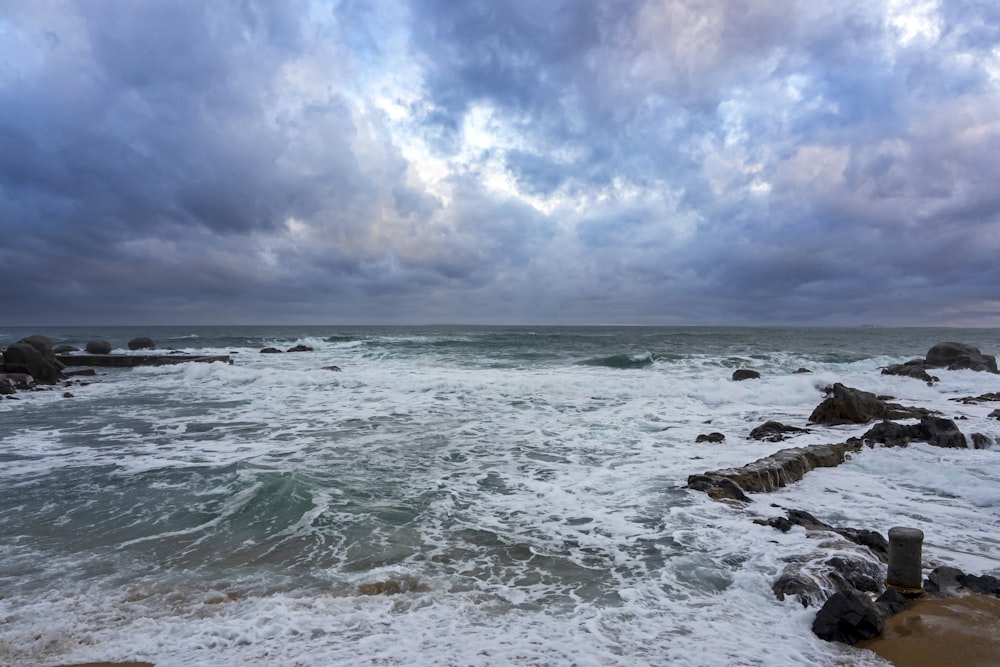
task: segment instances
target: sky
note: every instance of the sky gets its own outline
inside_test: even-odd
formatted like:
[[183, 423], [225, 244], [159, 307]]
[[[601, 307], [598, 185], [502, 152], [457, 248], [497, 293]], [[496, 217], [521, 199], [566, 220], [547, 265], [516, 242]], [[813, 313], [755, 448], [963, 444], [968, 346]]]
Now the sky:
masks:
[[0, 324], [187, 324], [380, 323], [1000, 326], [1000, 4], [989, 0], [459, 0], [79, 0], [0, 0]]

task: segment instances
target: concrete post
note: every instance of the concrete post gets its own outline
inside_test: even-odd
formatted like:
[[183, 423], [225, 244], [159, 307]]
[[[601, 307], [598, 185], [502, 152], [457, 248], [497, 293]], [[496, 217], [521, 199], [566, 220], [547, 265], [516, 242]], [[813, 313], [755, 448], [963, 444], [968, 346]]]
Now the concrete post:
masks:
[[888, 530], [889, 544], [889, 560], [886, 584], [902, 592], [917, 595], [923, 592], [922, 585], [922, 543], [924, 535], [920, 529], [905, 527], [893, 527]]

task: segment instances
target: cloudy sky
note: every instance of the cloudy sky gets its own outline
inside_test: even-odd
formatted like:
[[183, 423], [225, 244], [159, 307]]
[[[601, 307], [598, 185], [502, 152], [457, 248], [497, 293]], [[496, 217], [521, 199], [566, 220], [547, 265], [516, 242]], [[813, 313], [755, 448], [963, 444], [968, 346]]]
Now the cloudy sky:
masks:
[[908, 325], [930, 324], [1000, 326], [1000, 4], [983, 0], [339, 0], [87, 1], [0, 0], [0, 320], [9, 324], [222, 323], [546, 323]]

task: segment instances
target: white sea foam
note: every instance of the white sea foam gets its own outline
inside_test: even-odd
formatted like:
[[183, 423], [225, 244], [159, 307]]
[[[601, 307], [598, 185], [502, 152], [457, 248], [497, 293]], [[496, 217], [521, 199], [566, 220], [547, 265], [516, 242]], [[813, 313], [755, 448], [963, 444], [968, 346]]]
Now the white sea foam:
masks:
[[[543, 358], [493, 363], [474, 335], [388, 335], [346, 340], [317, 335], [264, 339], [283, 349], [302, 342], [315, 352], [261, 355], [254, 346], [219, 346], [237, 352], [235, 364], [193, 364], [111, 371], [63, 401], [55, 391], [0, 405], [8, 431], [0, 437], [0, 483], [22, 497], [7, 500], [0, 527], [17, 538], [2, 540], [0, 663], [27, 665], [103, 659], [149, 659], [161, 666], [201, 664], [622, 665], [884, 665], [870, 654], [820, 641], [808, 630], [815, 610], [775, 598], [770, 585], [789, 563], [837, 555], [868, 558], [864, 550], [833, 535], [794, 528], [786, 534], [752, 522], [794, 507], [833, 524], [882, 531], [901, 523], [925, 529], [925, 564], [953, 564], [975, 573], [998, 572], [998, 450], [945, 450], [924, 446], [866, 449], [838, 468], [813, 471], [803, 480], [739, 510], [683, 488], [688, 474], [750, 462], [784, 446], [843, 441], [869, 426], [817, 427], [780, 445], [747, 440], [748, 431], [769, 418], [802, 427], [828, 384], [839, 382], [960, 417], [962, 429], [1000, 439], [1000, 421], [985, 419], [993, 405], [965, 405], [948, 399], [994, 391], [995, 375], [949, 371], [938, 386], [878, 373], [879, 366], [904, 360], [894, 356], [829, 361], [786, 352], [666, 355], [647, 347], [656, 360], [646, 367], [620, 369], [574, 362], [623, 355], [641, 361], [648, 352], [556, 349]], [[359, 595], [362, 585], [389, 581], [400, 590], [395, 595]], [[732, 382], [728, 377], [738, 365], [761, 369], [760, 381]], [[722, 444], [694, 444], [698, 433], [724, 432]], [[24, 526], [17, 512], [37, 517], [40, 529]]]

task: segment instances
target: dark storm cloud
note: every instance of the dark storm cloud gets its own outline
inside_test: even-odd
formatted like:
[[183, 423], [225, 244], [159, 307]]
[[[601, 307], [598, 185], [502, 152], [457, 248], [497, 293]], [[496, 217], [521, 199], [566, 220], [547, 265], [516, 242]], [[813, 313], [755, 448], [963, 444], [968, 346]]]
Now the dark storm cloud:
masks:
[[105, 319], [270, 321], [330, 319], [515, 321], [1000, 323], [996, 314], [1000, 215], [996, 159], [1000, 137], [1000, 10], [979, 2], [912, 3], [674, 0], [492, 2], [305, 0], [298, 2], [0, 3], [0, 233], [0, 305], [23, 321]]

